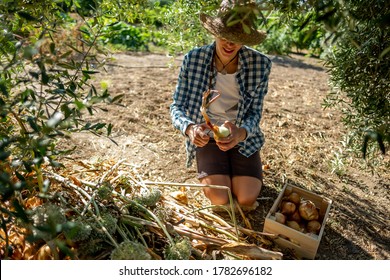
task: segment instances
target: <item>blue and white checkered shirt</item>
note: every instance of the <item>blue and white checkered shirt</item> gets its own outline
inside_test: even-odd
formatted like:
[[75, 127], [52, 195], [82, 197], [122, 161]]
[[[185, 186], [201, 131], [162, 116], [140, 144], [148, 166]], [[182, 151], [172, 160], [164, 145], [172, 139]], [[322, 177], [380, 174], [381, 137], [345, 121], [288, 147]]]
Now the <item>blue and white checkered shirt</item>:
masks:
[[[271, 69], [272, 64], [270, 59], [256, 50], [243, 46], [239, 51], [239, 61], [238, 70], [236, 77], [239, 87], [239, 92], [240, 98], [238, 106], [238, 110], [236, 126], [245, 128], [247, 132], [247, 138], [238, 144], [240, 153], [248, 157], [260, 149], [264, 143], [264, 136], [259, 126], [262, 114], [264, 98], [268, 90], [268, 79]], [[213, 75], [210, 88], [215, 89], [217, 72], [216, 67], [213, 67], [214, 74], [210, 72], [215, 43], [213, 44], [193, 49], [184, 56], [175, 91], [173, 94], [173, 102], [170, 106], [170, 110], [173, 126], [185, 135], [185, 131], [190, 124], [200, 124], [205, 122], [201, 113], [202, 95], [205, 90], [209, 89], [209, 85], [210, 75]], [[195, 152], [196, 146], [191, 143], [187, 137], [186, 141], [187, 161], [187, 167], [190, 167], [195, 156]]]

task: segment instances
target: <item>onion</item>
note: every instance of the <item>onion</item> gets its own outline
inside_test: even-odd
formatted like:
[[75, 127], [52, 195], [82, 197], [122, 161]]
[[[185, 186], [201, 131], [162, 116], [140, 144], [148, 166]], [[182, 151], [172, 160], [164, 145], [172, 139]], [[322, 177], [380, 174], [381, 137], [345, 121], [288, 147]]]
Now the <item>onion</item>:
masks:
[[275, 220], [280, 223], [285, 224], [286, 220], [286, 219], [285, 215], [279, 212], [276, 212], [275, 215]]
[[286, 188], [284, 194], [284, 196], [288, 197], [292, 192], [292, 188]]
[[286, 224], [287, 226], [294, 229], [298, 231], [302, 231], [300, 225], [295, 221], [287, 221]]
[[228, 128], [223, 125], [221, 126], [219, 126], [218, 129], [219, 135], [220, 133], [219, 137], [222, 138], [226, 137], [230, 135], [230, 131], [229, 128]]
[[295, 212], [296, 208], [296, 205], [294, 203], [287, 201], [288, 202], [284, 202], [282, 205], [281, 213], [287, 215], [289, 215]]
[[295, 221], [299, 223], [301, 222], [301, 218], [298, 210], [297, 209], [294, 213], [289, 216], [289, 220]]
[[308, 221], [314, 220], [318, 220], [319, 216], [318, 210], [317, 210], [315, 205], [312, 201], [308, 200], [306, 200], [302, 202], [299, 207], [299, 213], [302, 218]]
[[313, 220], [309, 221], [306, 227], [306, 229], [309, 233], [313, 233], [318, 234], [321, 228], [321, 223], [316, 220]]
[[301, 199], [300, 195], [295, 192], [292, 192], [288, 197], [288, 199], [289, 201], [295, 203], [293, 204], [299, 205], [301, 200]]

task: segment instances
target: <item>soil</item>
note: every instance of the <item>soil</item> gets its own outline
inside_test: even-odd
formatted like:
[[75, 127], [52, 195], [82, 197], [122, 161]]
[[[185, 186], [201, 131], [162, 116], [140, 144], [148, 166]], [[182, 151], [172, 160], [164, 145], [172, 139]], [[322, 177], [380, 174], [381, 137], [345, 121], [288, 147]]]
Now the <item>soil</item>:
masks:
[[[273, 62], [273, 66], [266, 98], [261, 126], [267, 140], [261, 151], [261, 155], [264, 168], [264, 186], [258, 199], [260, 206], [248, 216], [254, 230], [262, 231], [265, 217], [284, 185], [288, 184], [300, 187], [332, 200], [331, 208], [320, 245], [315, 259], [335, 259], [346, 260], [369, 259], [390, 259], [389, 187], [390, 177], [385, 167], [389, 165], [389, 156], [378, 155], [377, 160], [369, 162], [359, 157], [352, 157], [348, 152], [345, 136], [346, 131], [341, 122], [341, 113], [335, 109], [323, 109], [323, 100], [329, 91], [327, 71], [319, 60], [298, 55], [286, 56], [270, 56]], [[107, 66], [107, 72], [99, 74], [96, 80], [97, 85], [102, 81], [108, 84], [110, 93], [114, 96], [123, 94], [122, 106], [110, 106], [95, 112], [90, 119], [113, 123], [112, 140], [87, 133], [74, 134], [66, 145], [75, 145], [76, 149], [71, 156], [72, 160], [125, 160], [132, 163], [143, 180], [184, 183], [197, 183], [195, 167], [185, 168], [184, 138], [171, 124], [169, 109], [172, 93], [175, 87], [182, 57], [174, 58], [159, 54], [119, 53], [113, 55], [113, 59]]]

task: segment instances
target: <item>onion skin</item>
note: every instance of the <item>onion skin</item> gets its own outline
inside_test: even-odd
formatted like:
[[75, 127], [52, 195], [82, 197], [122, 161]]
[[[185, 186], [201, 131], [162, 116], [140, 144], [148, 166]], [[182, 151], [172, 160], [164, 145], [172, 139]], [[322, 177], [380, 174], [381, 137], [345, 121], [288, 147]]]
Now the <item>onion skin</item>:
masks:
[[288, 201], [292, 202], [297, 205], [299, 205], [301, 201], [301, 199], [300, 195], [295, 192], [292, 192], [288, 197]]
[[316, 220], [313, 220], [309, 221], [306, 227], [306, 229], [309, 233], [313, 233], [318, 234], [321, 228], [321, 223]]
[[284, 202], [282, 205], [281, 213], [286, 215], [290, 215], [294, 213], [297, 207], [296, 206], [294, 203], [287, 201], [288, 202]]
[[292, 192], [292, 189], [290, 188], [286, 188], [284, 194], [284, 196], [288, 197]]
[[301, 221], [301, 217], [299, 213], [298, 208], [294, 213], [289, 216], [289, 220], [296, 221], [298, 223], [302, 222]]
[[223, 138], [229, 136], [230, 134], [230, 132], [229, 128], [228, 128], [223, 125], [221, 126], [219, 126], [218, 129], [219, 134], [218, 136], [219, 138]]
[[298, 209], [299, 209], [299, 213], [302, 218], [308, 221], [314, 220], [318, 220], [319, 216], [318, 210], [313, 202], [309, 200], [304, 200], [300, 205]]
[[295, 221], [288, 221], [287, 220], [286, 225], [289, 227], [301, 232], [302, 230], [299, 224]]
[[275, 220], [280, 223], [285, 224], [286, 220], [286, 216], [283, 214], [279, 212], [276, 212], [275, 215]]

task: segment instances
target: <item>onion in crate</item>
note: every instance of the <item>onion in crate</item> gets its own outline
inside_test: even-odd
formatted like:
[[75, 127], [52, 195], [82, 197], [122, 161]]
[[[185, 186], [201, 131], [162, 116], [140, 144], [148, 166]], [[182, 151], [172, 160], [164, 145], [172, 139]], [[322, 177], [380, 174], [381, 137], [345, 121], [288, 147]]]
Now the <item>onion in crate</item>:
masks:
[[302, 218], [308, 221], [314, 220], [318, 220], [319, 216], [319, 214], [315, 204], [311, 201], [309, 200], [305, 200], [303, 201], [302, 201], [299, 207], [299, 213]]

